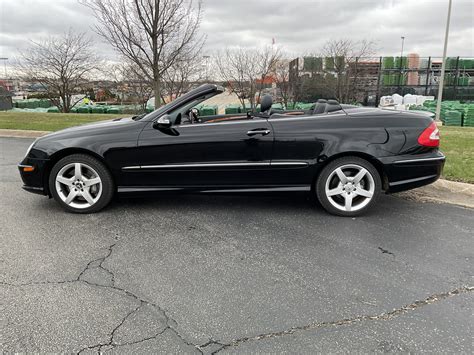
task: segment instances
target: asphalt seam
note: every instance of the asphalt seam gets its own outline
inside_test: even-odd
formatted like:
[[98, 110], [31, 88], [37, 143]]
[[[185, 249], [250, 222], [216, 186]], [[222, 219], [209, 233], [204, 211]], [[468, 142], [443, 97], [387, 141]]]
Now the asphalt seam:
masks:
[[246, 337], [235, 339], [227, 343], [222, 343], [212, 340], [198, 347], [202, 350], [211, 345], [217, 345], [221, 347], [211, 353], [214, 354], [231, 347], [236, 347], [244, 343], [273, 338], [277, 338], [294, 334], [300, 332], [334, 326], [334, 327], [343, 326], [365, 321], [371, 321], [390, 320], [424, 306], [438, 302], [457, 295], [474, 291], [474, 287], [468, 286], [464, 286], [453, 290], [442, 293], [432, 295], [421, 301], [417, 301], [389, 312], [385, 312], [378, 315], [366, 315], [340, 320], [328, 322], [318, 322], [312, 323], [302, 326], [292, 327], [285, 330], [261, 334], [251, 337]]

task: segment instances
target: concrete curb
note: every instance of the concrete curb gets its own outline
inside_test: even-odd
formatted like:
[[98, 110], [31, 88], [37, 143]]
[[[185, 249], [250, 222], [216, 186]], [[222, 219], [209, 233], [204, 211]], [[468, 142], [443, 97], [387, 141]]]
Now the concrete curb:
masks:
[[24, 130], [2, 129], [0, 129], [0, 137], [5, 138], [37, 138], [45, 135], [51, 133], [50, 131], [44, 131]]
[[474, 208], [474, 184], [450, 181], [444, 179], [440, 179], [432, 184], [416, 189], [396, 194], [403, 198], [423, 202], [445, 203], [457, 205], [468, 208]]

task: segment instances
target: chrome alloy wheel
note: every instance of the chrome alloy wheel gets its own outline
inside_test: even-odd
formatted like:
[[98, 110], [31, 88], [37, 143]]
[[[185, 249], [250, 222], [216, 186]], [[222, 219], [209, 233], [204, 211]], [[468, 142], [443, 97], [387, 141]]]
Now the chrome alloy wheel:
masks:
[[374, 196], [375, 188], [374, 178], [368, 170], [361, 166], [354, 164], [348, 164], [336, 168], [327, 178], [325, 186], [325, 193], [330, 203], [336, 208], [342, 211], [353, 212], [361, 209], [368, 205]]
[[74, 208], [83, 209], [93, 206], [100, 198], [102, 193], [102, 182], [97, 172], [87, 164], [81, 163], [70, 163], [61, 168], [57, 175], [56, 174], [55, 183], [56, 191], [63, 202]]

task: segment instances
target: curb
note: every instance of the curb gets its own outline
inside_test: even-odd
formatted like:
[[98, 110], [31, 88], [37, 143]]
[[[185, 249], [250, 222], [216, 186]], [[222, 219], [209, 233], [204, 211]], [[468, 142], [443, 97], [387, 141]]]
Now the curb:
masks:
[[44, 131], [24, 130], [2, 129], [0, 129], [0, 137], [3, 138], [37, 138], [45, 135], [51, 133], [51, 131]]
[[399, 196], [406, 199], [423, 202], [446, 203], [474, 209], [474, 184], [451, 181], [443, 179], [439, 179], [433, 184], [397, 194]]

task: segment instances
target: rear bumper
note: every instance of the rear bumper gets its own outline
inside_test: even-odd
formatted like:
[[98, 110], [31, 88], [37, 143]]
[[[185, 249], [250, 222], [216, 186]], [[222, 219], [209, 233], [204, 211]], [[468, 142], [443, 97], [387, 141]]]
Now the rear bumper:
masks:
[[438, 152], [416, 156], [412, 155], [392, 157], [389, 161], [384, 162], [385, 171], [388, 178], [388, 193], [399, 192], [419, 187], [433, 183], [441, 176], [445, 161], [445, 157], [441, 152], [437, 151]]

